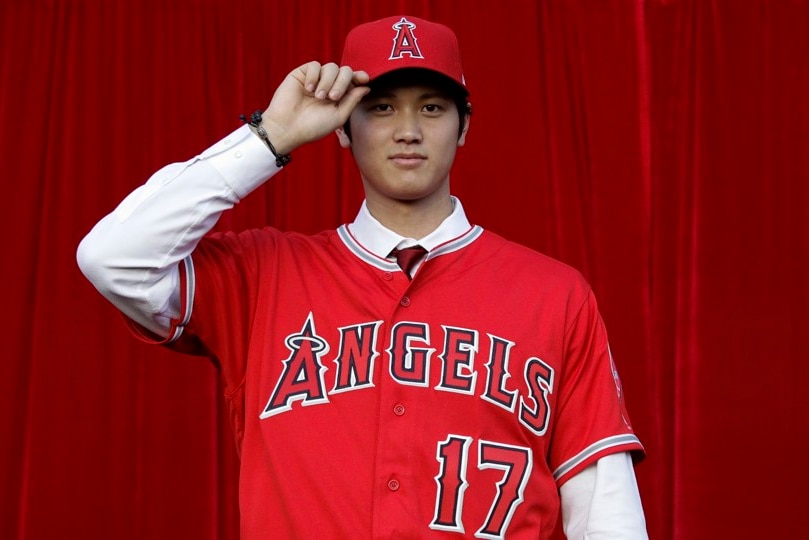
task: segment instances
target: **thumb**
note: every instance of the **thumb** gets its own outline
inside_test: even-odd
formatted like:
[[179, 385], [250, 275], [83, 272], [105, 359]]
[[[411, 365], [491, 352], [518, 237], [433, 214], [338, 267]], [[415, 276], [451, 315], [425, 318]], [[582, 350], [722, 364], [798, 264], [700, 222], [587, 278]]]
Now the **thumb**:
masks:
[[365, 95], [366, 96], [372, 90], [366, 86], [358, 86], [351, 89], [340, 101], [337, 108], [344, 123]]

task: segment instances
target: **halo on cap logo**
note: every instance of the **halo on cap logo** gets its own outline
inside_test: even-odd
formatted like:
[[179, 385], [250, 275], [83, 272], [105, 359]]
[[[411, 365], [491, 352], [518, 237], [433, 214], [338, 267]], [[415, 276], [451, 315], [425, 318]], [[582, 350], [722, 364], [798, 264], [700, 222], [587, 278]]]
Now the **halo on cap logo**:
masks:
[[402, 17], [403, 18], [391, 27], [397, 32], [393, 40], [393, 46], [389, 60], [403, 59], [404, 55], [408, 55], [412, 58], [423, 58], [417, 43], [417, 39], [412, 31], [416, 28], [415, 24]]

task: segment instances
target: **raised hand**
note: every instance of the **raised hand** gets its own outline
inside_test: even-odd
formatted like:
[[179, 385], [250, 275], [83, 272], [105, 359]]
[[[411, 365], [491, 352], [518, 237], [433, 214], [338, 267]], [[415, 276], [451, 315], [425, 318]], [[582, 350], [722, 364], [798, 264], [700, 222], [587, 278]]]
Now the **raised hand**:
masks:
[[322, 65], [315, 60], [297, 68], [289, 73], [277, 89], [268, 107], [262, 115], [262, 123], [278, 152], [284, 154], [303, 144], [322, 138], [344, 124], [352, 111], [360, 101], [370, 90], [366, 85], [369, 80], [368, 74], [361, 70], [356, 72], [347, 66], [340, 67], [333, 63]]

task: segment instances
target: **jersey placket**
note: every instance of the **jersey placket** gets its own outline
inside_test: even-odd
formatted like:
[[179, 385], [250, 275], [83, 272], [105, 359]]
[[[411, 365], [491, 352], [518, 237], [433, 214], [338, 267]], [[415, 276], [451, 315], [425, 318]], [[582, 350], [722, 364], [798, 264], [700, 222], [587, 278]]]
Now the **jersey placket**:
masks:
[[[391, 314], [383, 326], [388, 329], [380, 370], [388, 370], [379, 374], [379, 417], [375, 473], [375, 501], [373, 511], [373, 538], [382, 538], [422, 536], [427, 530], [428, 523], [413, 523], [413, 516], [420, 514], [418, 506], [423, 494], [418, 492], [417, 482], [424, 480], [414, 476], [414, 464], [424, 449], [414, 446], [419, 444], [419, 426], [425, 421], [414, 393], [415, 388], [429, 385], [429, 365], [434, 349], [429, 346], [429, 327], [418, 317], [411, 314], [417, 306], [418, 285], [410, 280], [404, 272], [395, 272], [390, 281], [395, 290]], [[419, 473], [430, 476], [427, 470]], [[401, 528], [410, 525], [409, 529]]]

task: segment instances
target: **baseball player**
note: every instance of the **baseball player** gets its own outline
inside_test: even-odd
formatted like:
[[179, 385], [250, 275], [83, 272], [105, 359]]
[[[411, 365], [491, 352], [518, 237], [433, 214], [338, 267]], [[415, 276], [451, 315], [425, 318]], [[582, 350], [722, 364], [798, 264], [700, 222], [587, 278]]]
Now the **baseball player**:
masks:
[[[445, 26], [410, 16], [397, 16], [361, 25], [348, 34], [341, 65], [311, 62], [294, 69], [278, 87], [267, 109], [246, 119], [248, 123], [191, 160], [162, 168], [96, 225], [79, 247], [78, 261], [87, 278], [128, 317], [137, 336], [181, 350], [217, 357], [224, 379], [241, 461], [240, 490], [242, 538], [548, 538], [561, 512], [569, 538], [647, 538], [631, 455], [644, 452], [630, 425], [604, 327], [590, 288], [575, 270], [469, 223], [461, 202], [450, 194], [449, 172], [457, 149], [465, 143], [471, 112], [455, 34]], [[313, 236], [266, 229], [209, 235], [219, 215], [290, 164], [292, 150], [333, 132], [355, 158], [367, 197], [353, 222]]]

